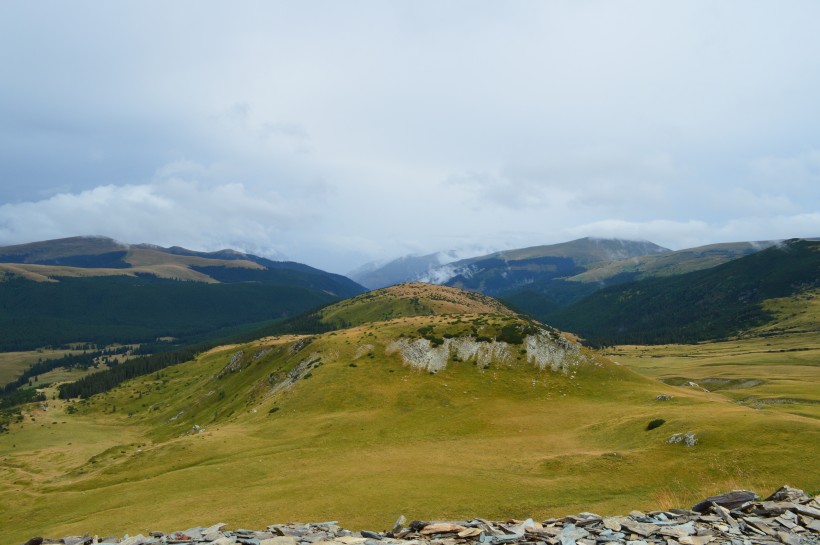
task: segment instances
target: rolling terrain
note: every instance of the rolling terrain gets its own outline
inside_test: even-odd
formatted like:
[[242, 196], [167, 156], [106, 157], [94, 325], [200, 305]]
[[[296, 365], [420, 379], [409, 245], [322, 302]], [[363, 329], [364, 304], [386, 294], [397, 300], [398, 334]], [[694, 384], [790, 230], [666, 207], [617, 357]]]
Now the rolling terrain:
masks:
[[557, 326], [574, 331], [596, 345], [681, 342], [691, 342], [729, 337], [770, 322], [774, 317], [763, 304], [765, 300], [799, 295], [820, 285], [820, 241], [795, 239], [711, 268], [673, 276], [649, 278], [605, 288], [572, 305], [547, 313], [546, 319]]
[[125, 245], [104, 237], [76, 237], [0, 248], [0, 351], [18, 351], [77, 342], [91, 342], [102, 345], [118, 342], [146, 342], [161, 337], [175, 338], [184, 342], [225, 335], [242, 327], [283, 318], [363, 292], [364, 288], [349, 279], [297, 263], [273, 261], [229, 250], [207, 253], [145, 245]]
[[650, 242], [613, 239], [583, 238], [563, 243], [510, 250], [441, 264], [444, 254], [399, 258], [379, 268], [366, 268], [350, 274], [371, 289], [416, 280], [448, 285], [503, 298], [505, 302], [544, 321], [552, 320], [552, 314], [585, 298], [608, 286], [620, 285], [651, 278], [664, 278], [707, 269], [750, 255], [775, 245], [777, 241], [722, 243], [675, 251], [668, 250]]
[[[210, 350], [191, 361], [125, 382], [109, 392], [83, 400], [53, 400], [29, 406], [8, 434], [0, 435], [0, 532], [4, 541], [27, 540], [33, 529], [52, 536], [91, 531], [103, 534], [135, 533], [223, 521], [236, 526], [257, 527], [289, 520], [337, 520], [349, 527], [386, 528], [401, 514], [424, 519], [546, 517], [587, 510], [605, 514], [658, 506], [680, 507], [727, 488], [773, 489], [785, 482], [812, 492], [820, 488], [814, 468], [820, 428], [813, 401], [820, 402], [817, 371], [818, 321], [815, 299], [782, 299], [766, 302], [780, 325], [760, 329], [752, 351], [743, 342], [697, 345], [699, 357], [686, 360], [683, 347], [665, 347], [668, 358], [679, 358], [678, 368], [648, 369], [656, 359], [649, 348], [627, 347], [609, 358], [577, 344], [574, 337], [515, 314], [490, 298], [448, 287], [411, 284], [374, 292], [321, 309], [316, 318], [341, 329], [308, 335], [282, 335]], [[743, 388], [724, 391], [681, 385], [681, 379], [719, 378], [731, 370]], [[794, 386], [804, 404], [748, 403], [748, 395], [785, 397]], [[805, 352], [778, 351], [781, 335], [800, 335], [785, 342], [800, 342]], [[667, 442], [674, 434], [694, 433], [695, 446]], [[755, 354], [766, 341], [776, 348]], [[648, 430], [648, 422], [661, 419], [662, 425]]]

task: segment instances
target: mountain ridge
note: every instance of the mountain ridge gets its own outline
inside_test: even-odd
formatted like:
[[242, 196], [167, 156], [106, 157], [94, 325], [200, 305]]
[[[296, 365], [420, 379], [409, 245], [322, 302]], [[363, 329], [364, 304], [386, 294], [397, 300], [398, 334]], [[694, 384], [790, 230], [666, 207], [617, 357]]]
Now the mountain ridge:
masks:
[[73, 237], [0, 248], [0, 306], [6, 310], [0, 317], [0, 350], [20, 350], [82, 342], [106, 344], [120, 342], [154, 342], [156, 338], [195, 339], [224, 335], [228, 331], [282, 319], [337, 300], [364, 292], [365, 288], [345, 277], [293, 262], [277, 262], [237, 251], [198, 252], [178, 247], [166, 248], [146, 244], [126, 245], [105, 237]]

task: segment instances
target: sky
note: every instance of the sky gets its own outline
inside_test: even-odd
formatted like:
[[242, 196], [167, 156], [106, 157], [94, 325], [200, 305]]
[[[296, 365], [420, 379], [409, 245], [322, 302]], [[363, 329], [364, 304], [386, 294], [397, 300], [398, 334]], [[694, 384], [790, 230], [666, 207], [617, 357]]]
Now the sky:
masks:
[[105, 235], [123, 242], [182, 246], [197, 250], [230, 248], [345, 273], [367, 262], [445, 250], [466, 254], [561, 242], [585, 236], [649, 240], [673, 250], [717, 242], [820, 236], [820, 3], [813, 1], [618, 1], [614, 0], [404, 1], [46, 1], [0, 0], [0, 246], [79, 235]]

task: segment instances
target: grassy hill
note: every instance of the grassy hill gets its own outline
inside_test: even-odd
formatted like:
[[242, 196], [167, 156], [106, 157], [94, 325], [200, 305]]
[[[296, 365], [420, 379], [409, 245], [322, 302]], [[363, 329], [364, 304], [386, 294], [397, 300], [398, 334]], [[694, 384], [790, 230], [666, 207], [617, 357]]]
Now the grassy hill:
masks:
[[548, 314], [546, 318], [557, 326], [577, 332], [595, 344], [618, 344], [688, 342], [726, 337], [766, 323], [774, 317], [762, 305], [764, 300], [793, 295], [820, 285], [820, 242], [796, 239], [712, 268], [669, 277], [652, 278], [606, 288], [572, 305]]
[[[119, 534], [223, 522], [252, 528], [289, 520], [338, 520], [348, 527], [388, 528], [400, 514], [425, 519], [548, 517], [587, 510], [607, 514], [662, 505], [678, 507], [727, 488], [773, 489], [784, 481], [811, 491], [820, 488], [817, 476], [809, 472], [820, 437], [818, 420], [810, 416], [740, 404], [722, 394], [659, 382], [576, 344], [572, 337], [516, 316], [490, 299], [450, 288], [413, 284], [379, 292], [325, 308], [321, 316], [347, 324], [347, 328], [315, 335], [278, 336], [212, 350], [191, 361], [131, 381], [86, 401], [49, 400], [47, 411], [35, 404], [0, 442], [0, 497], [5, 498], [0, 513], [0, 538], [9, 542], [25, 540], [34, 533], [52, 535], [79, 533]], [[695, 447], [666, 443], [671, 434], [692, 431], [699, 437]], [[648, 421], [663, 418], [664, 425], [647, 431]]]
[[211, 253], [195, 252], [181, 248], [163, 248], [145, 245], [124, 245], [102, 237], [76, 237], [0, 248], [0, 351], [16, 351], [80, 341], [99, 343], [151, 341], [159, 337], [187, 338], [224, 335], [227, 329], [283, 318], [363, 292], [364, 288], [346, 278], [297, 263], [272, 261], [259, 257], [226, 250]]

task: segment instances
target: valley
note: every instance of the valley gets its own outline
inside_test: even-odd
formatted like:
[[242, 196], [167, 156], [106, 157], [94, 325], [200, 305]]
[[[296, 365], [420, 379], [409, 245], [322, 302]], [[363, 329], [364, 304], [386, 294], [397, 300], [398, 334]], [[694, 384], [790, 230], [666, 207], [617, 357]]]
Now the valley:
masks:
[[[234, 527], [256, 527], [289, 520], [338, 520], [347, 527], [387, 528], [400, 514], [429, 519], [489, 518], [558, 516], [581, 511], [611, 514], [637, 509], [684, 507], [710, 494], [737, 488], [773, 490], [785, 482], [813, 493], [820, 488], [813, 458], [820, 440], [817, 308], [815, 296], [770, 301], [781, 320], [745, 338], [692, 345], [620, 346], [603, 355], [575, 344], [575, 339], [516, 315], [488, 297], [445, 287], [411, 284], [365, 294], [319, 311], [318, 320], [344, 327], [322, 333], [282, 335], [210, 350], [190, 361], [133, 379], [87, 400], [55, 400], [56, 389], [47, 389], [47, 402], [27, 407], [22, 422], [0, 437], [0, 524], [6, 541], [28, 539], [31, 527], [48, 536], [91, 532], [122, 534], [228, 521]], [[532, 336], [545, 340], [540, 353], [561, 365], [538, 367]], [[431, 352], [446, 349], [445, 366], [428, 367]], [[676, 434], [694, 433], [695, 446], [667, 442]], [[661, 419], [663, 425], [647, 430], [648, 422]], [[404, 354], [401, 343], [419, 348]], [[759, 401], [786, 398], [799, 403]], [[707, 379], [725, 380], [720, 389]]]

